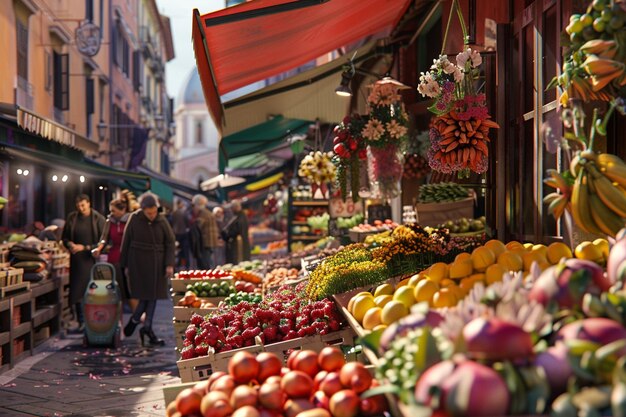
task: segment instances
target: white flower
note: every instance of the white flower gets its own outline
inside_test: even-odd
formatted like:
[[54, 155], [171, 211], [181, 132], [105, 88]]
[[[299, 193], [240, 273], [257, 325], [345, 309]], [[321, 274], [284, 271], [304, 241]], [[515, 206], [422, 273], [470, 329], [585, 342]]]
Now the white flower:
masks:
[[482, 62], [482, 58], [479, 52], [476, 50], [471, 51], [468, 47], [468, 50], [470, 50], [470, 58], [472, 62], [472, 66], [476, 68], [480, 66]]
[[467, 61], [470, 57], [469, 52], [469, 47], [468, 49], [463, 51], [458, 54], [456, 58], [457, 64], [459, 67], [464, 68]]
[[456, 67], [456, 68], [453, 74], [455, 82], [460, 83], [464, 78], [464, 74], [459, 67]]
[[458, 67], [451, 62], [449, 61], [448, 60], [443, 68], [443, 71], [447, 74], [451, 74], [455, 72], [455, 71]]

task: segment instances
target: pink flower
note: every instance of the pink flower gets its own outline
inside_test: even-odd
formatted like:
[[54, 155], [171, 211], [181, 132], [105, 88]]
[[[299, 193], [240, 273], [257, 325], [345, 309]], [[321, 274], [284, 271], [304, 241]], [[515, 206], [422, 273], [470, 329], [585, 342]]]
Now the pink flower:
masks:
[[384, 128], [381, 122], [375, 118], [371, 118], [363, 129], [362, 134], [365, 138], [372, 141], [376, 141], [380, 139], [384, 132]]
[[393, 139], [399, 139], [406, 135], [407, 133], [407, 127], [400, 124], [395, 120], [392, 120], [386, 124], [386, 127], [389, 134]]

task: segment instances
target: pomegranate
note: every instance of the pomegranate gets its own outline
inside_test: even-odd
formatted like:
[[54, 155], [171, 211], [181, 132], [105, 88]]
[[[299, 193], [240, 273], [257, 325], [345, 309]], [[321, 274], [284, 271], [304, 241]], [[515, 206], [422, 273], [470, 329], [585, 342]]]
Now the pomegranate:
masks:
[[233, 391], [230, 397], [230, 401], [233, 409], [237, 409], [247, 405], [251, 406], [256, 407], [257, 403], [257, 391], [255, 388], [245, 385], [238, 385]]
[[301, 398], [291, 399], [287, 400], [283, 408], [283, 413], [285, 417], [295, 417], [302, 412], [308, 410], [315, 408], [313, 404], [307, 399]]
[[321, 383], [325, 378], [328, 374], [328, 372], [321, 370], [323, 371], [319, 371], [314, 377], [313, 381], [314, 383], [313, 390], [316, 391], [318, 390]]
[[318, 356], [318, 363], [320, 368], [328, 372], [338, 371], [345, 363], [345, 358], [341, 350], [337, 348], [328, 346], [322, 349]]
[[291, 369], [300, 371], [304, 372], [310, 376], [311, 378], [315, 377], [319, 370], [318, 360], [318, 356], [316, 352], [309, 350], [303, 350], [296, 354], [292, 362]]
[[550, 347], [545, 351], [537, 355], [534, 362], [535, 365], [540, 366], [545, 370], [546, 376], [551, 389], [551, 394], [553, 398], [564, 392], [567, 386], [569, 378], [574, 374], [567, 355], [568, 351], [566, 344], [558, 341], [555, 345]]
[[[605, 345], [617, 340], [626, 338], [626, 329], [619, 323], [610, 319], [604, 318], [588, 318], [576, 321], [566, 325], [557, 332], [557, 340], [581, 339], [604, 345]], [[626, 348], [619, 351], [619, 356], [626, 355]]]
[[344, 387], [353, 389], [358, 394], [366, 390], [370, 387], [372, 380], [372, 376], [362, 363], [355, 362], [349, 362], [342, 367], [339, 374], [341, 383]]
[[255, 379], [259, 372], [259, 364], [253, 355], [244, 351], [239, 351], [230, 360], [228, 364], [228, 370], [230, 374], [238, 384], [246, 384]]
[[318, 407], [328, 409], [329, 405], [329, 397], [322, 391], [316, 391], [313, 396], [311, 401], [315, 407]]
[[197, 392], [202, 396], [204, 396], [209, 390], [209, 380], [204, 380], [206, 381], [201, 381], [195, 384], [193, 388], [196, 392]]
[[530, 335], [519, 326], [496, 318], [487, 318], [479, 317], [466, 324], [463, 330], [463, 336], [465, 340], [468, 354], [470, 357], [483, 360], [512, 360], [520, 358], [526, 358], [534, 355], [532, 339]]
[[319, 389], [324, 392], [324, 394], [330, 398], [335, 393], [345, 388], [342, 384], [340, 380], [339, 374], [336, 372], [330, 372], [322, 382], [320, 385]]
[[212, 385], [216, 380], [222, 376], [227, 375], [227, 373], [222, 371], [219, 371], [212, 373], [209, 377], [207, 381], [208, 385], [208, 389], [207, 392], [212, 390]]
[[286, 399], [286, 396], [283, 390], [279, 384], [272, 383], [272, 384], [265, 382], [260, 388], [258, 394], [258, 400], [261, 405], [266, 408], [270, 410], [282, 410], [283, 405]]
[[187, 414], [192, 414], [200, 411], [200, 404], [202, 400], [203, 396], [192, 388], [187, 388], [178, 393], [176, 398], [177, 408], [180, 413], [184, 415]]
[[267, 352], [263, 352], [256, 355], [256, 360], [259, 365], [259, 371], [257, 376], [257, 380], [262, 383], [268, 378], [272, 376], [277, 376], [281, 374], [282, 363], [280, 359], [275, 355], [271, 353]]
[[355, 417], [359, 411], [360, 401], [358, 395], [354, 391], [346, 389], [335, 393], [330, 399], [329, 406], [331, 414], [335, 417]]
[[431, 405], [434, 399], [432, 394], [437, 386], [441, 394], [439, 401], [439, 410], [454, 415], [464, 415], [476, 417], [502, 415], [506, 415], [509, 404], [509, 393], [505, 382], [496, 371], [479, 363], [467, 360], [462, 361], [457, 365], [454, 361], [447, 360], [436, 364], [427, 369], [420, 377], [415, 387], [415, 397], [418, 403]]
[[302, 371], [295, 370], [286, 373], [281, 382], [281, 387], [290, 398], [310, 397], [313, 387], [313, 382], [310, 376]]
[[289, 355], [286, 364], [288, 369], [293, 369], [293, 366], [292, 366], [294, 358], [302, 351], [298, 350], [293, 350]]
[[233, 409], [226, 394], [220, 391], [213, 391], [205, 395], [202, 399], [200, 409], [203, 417], [225, 417], [229, 415], [233, 412]]
[[244, 406], [244, 407], [237, 409], [233, 412], [232, 417], [260, 417], [260, 413], [259, 412], [255, 407], [251, 406]]
[[374, 416], [381, 415], [389, 409], [388, 405], [385, 395], [377, 395], [375, 396], [369, 397], [361, 400], [360, 404], [360, 408], [362, 415], [367, 416]]

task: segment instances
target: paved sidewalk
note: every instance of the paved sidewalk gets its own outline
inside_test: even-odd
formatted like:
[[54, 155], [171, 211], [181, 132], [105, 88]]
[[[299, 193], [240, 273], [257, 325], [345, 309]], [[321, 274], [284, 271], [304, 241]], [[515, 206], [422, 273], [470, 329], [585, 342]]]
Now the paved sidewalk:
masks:
[[[64, 339], [56, 337], [43, 344], [33, 356], [21, 362], [13, 369], [0, 375], [0, 417], [41, 416], [79, 416], [88, 417], [165, 416], [165, 406], [162, 394], [162, 386], [179, 383], [172, 320], [173, 313], [171, 300], [159, 300], [153, 326], [155, 333], [166, 341], [166, 346], [157, 348], [143, 348], [140, 343], [137, 329], [132, 337], [122, 342], [122, 347], [118, 350], [106, 348], [82, 348], [82, 336], [69, 336]], [[124, 314], [124, 324], [129, 316]]]

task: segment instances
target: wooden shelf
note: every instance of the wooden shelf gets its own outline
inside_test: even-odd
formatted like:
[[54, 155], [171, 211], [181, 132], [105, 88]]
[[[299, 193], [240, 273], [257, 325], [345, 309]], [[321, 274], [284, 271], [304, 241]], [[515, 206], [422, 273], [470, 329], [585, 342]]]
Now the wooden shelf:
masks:
[[13, 329], [12, 334], [13, 339], [14, 339], [18, 338], [27, 334], [31, 331], [31, 323], [29, 320], [28, 322], [22, 323], [18, 326]]
[[5, 332], [0, 333], [0, 347], [5, 344], [9, 343], [10, 339], [10, 333], [7, 331]]
[[292, 221], [291, 224], [294, 225], [308, 225], [308, 222], [306, 221]]
[[39, 283], [33, 284], [31, 285], [32, 297], [35, 298], [49, 293], [54, 291], [58, 289], [58, 283], [54, 280], [46, 280], [48, 281], [43, 281]]
[[46, 306], [38, 309], [34, 312], [32, 317], [33, 327], [37, 327], [44, 323], [53, 319], [59, 315], [59, 305], [49, 305], [51, 306]]
[[326, 206], [327, 207], [329, 205], [328, 200], [293, 200], [291, 203], [292, 206], [297, 207], [322, 206]]
[[296, 241], [301, 240], [319, 240], [327, 236], [325, 235], [312, 236], [308, 235], [293, 235], [292, 234], [291, 239]]
[[30, 290], [26, 292], [12, 297], [13, 306], [15, 306], [22, 305], [31, 301], [31, 294]]

